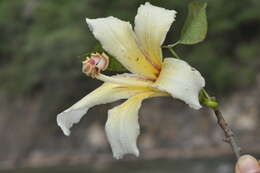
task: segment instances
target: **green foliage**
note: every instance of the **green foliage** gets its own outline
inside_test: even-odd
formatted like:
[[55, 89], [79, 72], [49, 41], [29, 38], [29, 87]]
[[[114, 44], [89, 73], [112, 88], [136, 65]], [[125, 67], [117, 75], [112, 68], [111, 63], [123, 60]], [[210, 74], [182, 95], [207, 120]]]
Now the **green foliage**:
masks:
[[[80, 69], [76, 57], [77, 54], [87, 48], [87, 37], [83, 37], [85, 29], [78, 14], [81, 8], [79, 4], [69, 3], [69, 1], [63, 1], [68, 6], [48, 0], [43, 2], [37, 1], [16, 0], [12, 1], [4, 0], [0, 2], [0, 27], [2, 32], [0, 32], [1, 41], [0, 48], [1, 52], [0, 53], [1, 58], [0, 81], [1, 79], [0, 89], [13, 95], [27, 94], [36, 89], [44, 87], [55, 81], [72, 80], [72, 78], [80, 75]], [[72, 20], [78, 16], [79, 21]], [[65, 76], [65, 71], [67, 71]]]
[[184, 44], [195, 44], [199, 42], [203, 41], [206, 36], [207, 30], [207, 25], [206, 8], [207, 4], [203, 2], [197, 1], [192, 1], [188, 6], [188, 15], [186, 19], [185, 23], [181, 32], [181, 36], [179, 42], [179, 43]]
[[106, 71], [115, 72], [126, 72], [127, 70], [124, 66], [120, 65], [122, 64], [116, 60], [113, 56], [109, 55], [109, 65], [107, 69], [106, 70]]
[[[15, 95], [26, 95], [34, 93], [42, 93], [44, 88], [46, 93], [52, 93], [61, 99], [60, 95], [57, 95], [57, 90], [61, 93], [72, 94], [72, 92], [78, 94], [78, 88], [81, 87], [88, 91], [93, 81], [84, 76], [81, 72], [81, 61], [77, 56], [89, 50], [97, 43], [85, 23], [85, 17], [95, 18], [97, 17], [114, 16], [124, 20], [133, 21], [138, 6], [146, 0], [134, 0], [128, 1], [108, 0], [79, 0], [77, 1], [65, 0], [56, 1], [52, 0], [0, 0], [0, 92]], [[183, 57], [200, 71], [206, 79], [208, 88], [219, 95], [233, 92], [236, 88], [249, 86], [254, 80], [259, 68], [260, 17], [260, 1], [255, 0], [207, 0], [208, 8], [207, 12], [209, 25], [207, 40], [201, 44], [193, 46], [182, 46], [176, 47], [176, 52]], [[150, 3], [170, 9], [174, 9], [178, 12], [175, 23], [168, 35], [166, 42], [173, 41], [172, 38], [178, 38], [177, 34], [181, 32], [182, 27], [185, 20], [185, 8], [190, 0], [172, 1], [168, 0], [162, 1], [151, 0]], [[75, 86], [75, 91], [68, 87], [63, 87], [70, 85]], [[86, 81], [87, 85], [83, 82]]]

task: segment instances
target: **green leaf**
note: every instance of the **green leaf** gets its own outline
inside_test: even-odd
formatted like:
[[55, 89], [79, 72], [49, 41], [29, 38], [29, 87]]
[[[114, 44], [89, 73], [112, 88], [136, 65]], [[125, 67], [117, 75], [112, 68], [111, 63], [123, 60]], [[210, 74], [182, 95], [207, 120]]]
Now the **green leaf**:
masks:
[[192, 1], [188, 6], [188, 15], [187, 17], [184, 25], [181, 32], [181, 37], [179, 41], [178, 42], [182, 44], [195, 44], [200, 42], [204, 40], [206, 36], [207, 30], [207, 24], [206, 9], [207, 3], [198, 1]]
[[98, 45], [97, 45], [90, 51], [83, 54], [78, 57], [83, 61], [87, 58], [85, 57], [90, 57], [92, 53], [100, 53], [105, 52], [99, 43]]
[[107, 69], [106, 70], [106, 71], [115, 72], [126, 72], [127, 70], [116, 58], [109, 54], [102, 48], [100, 44], [98, 44], [98, 45], [94, 47], [91, 51], [83, 54], [79, 56], [80, 59], [85, 60], [86, 57], [90, 57], [91, 53], [101, 53], [105, 52], [109, 58], [109, 64]]
[[109, 64], [107, 69], [106, 70], [106, 71], [117, 72], [127, 72], [128, 70], [118, 61], [117, 61], [115, 57], [108, 55], [109, 57]]

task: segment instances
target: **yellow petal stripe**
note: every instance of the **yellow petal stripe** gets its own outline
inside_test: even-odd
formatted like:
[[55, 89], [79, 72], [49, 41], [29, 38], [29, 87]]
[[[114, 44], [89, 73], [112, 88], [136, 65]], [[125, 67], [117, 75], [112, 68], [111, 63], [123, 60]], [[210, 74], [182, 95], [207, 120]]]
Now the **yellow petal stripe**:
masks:
[[124, 154], [133, 154], [137, 156], [139, 156], [139, 151], [137, 147], [136, 142], [138, 136], [140, 132], [140, 129], [138, 121], [138, 113], [142, 103], [143, 99], [150, 97], [155, 93], [153, 92], [146, 92], [132, 97], [120, 105], [108, 111], [108, 119], [105, 127], [107, 136], [111, 146], [113, 152], [113, 156], [117, 159], [123, 158]]
[[155, 80], [152, 80], [139, 75], [127, 73], [125, 73], [118, 75], [108, 76], [101, 74], [99, 74], [95, 77], [98, 79], [105, 82], [114, 83], [123, 85], [132, 86], [149, 87], [150, 87]]
[[70, 129], [73, 125], [74, 124], [79, 122], [80, 120], [88, 110], [90, 108], [96, 105], [108, 103], [113, 102], [120, 99], [125, 99], [135, 95], [146, 91], [150, 91], [149, 89], [142, 87], [132, 87], [116, 84], [108, 83], [104, 83], [103, 85], [93, 91], [83, 98], [78, 102], [66, 110], [61, 113], [57, 116], [57, 122], [63, 131], [66, 136], [70, 135]]
[[175, 17], [176, 11], [172, 10], [168, 10], [160, 7], [154, 6], [147, 2], [143, 5], [141, 5], [138, 9], [137, 15], [135, 18], [135, 32], [137, 36], [137, 39], [141, 47], [144, 54], [151, 59], [151, 61], [159, 67], [161, 67], [162, 61], [162, 55], [161, 46], [165, 39], [167, 33], [172, 23], [175, 19]]
[[109, 53], [117, 58], [118, 61], [131, 72], [137, 74], [145, 76], [150, 78], [154, 78], [158, 75], [159, 71], [155, 68], [152, 65], [141, 52], [137, 45], [135, 35], [129, 22], [122, 21], [114, 17], [105, 17], [107, 18], [90, 19], [86, 19], [90, 29], [93, 33], [96, 38], [101, 42], [103, 48]]

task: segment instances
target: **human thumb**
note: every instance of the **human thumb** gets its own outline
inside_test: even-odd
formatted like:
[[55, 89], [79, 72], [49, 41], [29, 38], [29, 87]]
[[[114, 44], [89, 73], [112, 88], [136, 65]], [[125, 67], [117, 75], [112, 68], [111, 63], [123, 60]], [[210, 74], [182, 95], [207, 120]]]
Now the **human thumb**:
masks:
[[260, 166], [258, 161], [253, 157], [249, 155], [245, 155], [241, 157], [240, 157], [237, 163], [236, 168], [236, 173], [260, 173]]

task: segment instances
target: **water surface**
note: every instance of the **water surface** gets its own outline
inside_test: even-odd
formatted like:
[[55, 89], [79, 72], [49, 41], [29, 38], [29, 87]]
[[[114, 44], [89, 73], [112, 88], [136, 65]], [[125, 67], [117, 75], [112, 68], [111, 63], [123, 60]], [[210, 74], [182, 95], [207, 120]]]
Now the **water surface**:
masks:
[[220, 158], [208, 158], [188, 159], [172, 160], [164, 159], [148, 161], [121, 161], [117, 162], [104, 166], [96, 167], [94, 168], [89, 165], [68, 166], [64, 165], [60, 166], [44, 168], [23, 168], [12, 170], [4, 171], [0, 171], [0, 173], [85, 173], [83, 172], [90, 173], [175, 173], [173, 172], [182, 173], [233, 173], [234, 165], [234, 158], [228, 157], [222, 157]]

